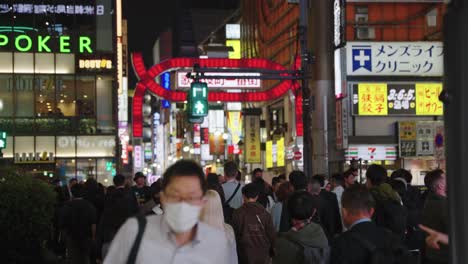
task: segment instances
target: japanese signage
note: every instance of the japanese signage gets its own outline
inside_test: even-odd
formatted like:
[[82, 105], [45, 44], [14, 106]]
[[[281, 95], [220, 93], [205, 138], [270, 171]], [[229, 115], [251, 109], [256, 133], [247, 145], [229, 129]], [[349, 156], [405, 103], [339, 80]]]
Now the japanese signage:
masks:
[[135, 145], [133, 149], [134, 163], [134, 171], [135, 173], [141, 171], [143, 168], [143, 149], [141, 145]]
[[265, 160], [265, 164], [266, 168], [273, 168], [273, 142], [271, 141], [267, 141], [266, 143]]
[[223, 138], [221, 134], [220, 135], [212, 133], [210, 133], [209, 136], [209, 146], [210, 154], [213, 155], [224, 155], [225, 149], [225, 143]]
[[242, 123], [242, 115], [240, 111], [229, 111], [231, 112], [227, 112], [227, 126], [231, 136], [231, 142], [233, 145], [237, 145], [240, 140], [241, 140], [243, 128]]
[[346, 17], [345, 15], [346, 13], [345, 0], [334, 0], [334, 44], [336, 48], [341, 46], [344, 44], [345, 40], [345, 21]]
[[189, 115], [191, 117], [204, 117], [208, 115], [208, 87], [206, 83], [200, 82], [194, 82], [191, 84], [191, 88], [188, 95]]
[[245, 121], [246, 133], [245, 137], [246, 149], [246, 163], [261, 163], [261, 158], [260, 135], [260, 121], [258, 116], [245, 116]]
[[[205, 76], [217, 76], [221, 75], [226, 76], [232, 76], [232, 79], [202, 79], [199, 81], [207, 83], [209, 87], [224, 88], [234, 88], [238, 89], [243, 88], [247, 89], [256, 88], [261, 88], [261, 83], [260, 79], [236, 79], [235, 76], [259, 76], [259, 73], [204, 73]], [[190, 85], [193, 81], [193, 79], [187, 77], [187, 72], [178, 72], [177, 77], [178, 88], [185, 88], [190, 87]]]
[[355, 76], [391, 75], [392, 76], [443, 76], [444, 71], [443, 66], [443, 55], [444, 51], [442, 42], [347, 42], [347, 74]]
[[90, 5], [52, 4], [42, 4], [24, 3], [19, 4], [0, 4], [0, 14], [5, 14], [9, 13], [18, 14], [52, 14], [75, 15], [104, 15], [105, 11], [104, 5]]
[[348, 147], [348, 127], [349, 123], [348, 120], [349, 110], [348, 101], [345, 97], [344, 99], [336, 101], [336, 145], [337, 149], [344, 149]]
[[444, 124], [440, 121], [409, 121], [405, 122], [399, 122], [399, 135], [400, 157], [434, 156], [437, 149], [440, 160], [444, 159], [444, 138]]
[[5, 149], [7, 146], [7, 133], [2, 131], [0, 131], [0, 150], [3, 149]]
[[385, 160], [397, 160], [397, 151], [395, 146], [390, 146], [368, 145], [370, 146], [357, 146], [351, 147], [345, 150], [345, 159], [349, 161], [354, 159], [355, 160], [359, 159], [368, 160], [374, 160], [378, 161]]
[[240, 24], [226, 24], [225, 28], [226, 30], [226, 39], [240, 39]]
[[240, 40], [226, 40], [226, 46], [230, 46], [233, 50], [228, 52], [228, 58], [231, 59], [240, 59], [241, 57], [241, 49]]
[[278, 140], [277, 140], [276, 144], [277, 148], [277, 167], [284, 167], [285, 165], [285, 150], [284, 139], [283, 137]]
[[417, 105], [416, 110], [416, 115], [443, 115], [443, 103], [439, 100], [439, 96], [442, 91], [442, 83], [417, 83], [416, 86]]
[[443, 114], [443, 104], [439, 101], [438, 97], [442, 89], [442, 83], [364, 83], [352, 84], [353, 96], [353, 114], [363, 116], [406, 116], [414, 115], [423, 116], [439, 116]]
[[[160, 77], [160, 79], [161, 85], [164, 89], [169, 90], [171, 89], [170, 74], [169, 72], [164, 72]], [[170, 102], [166, 100], [162, 100], [162, 107], [165, 108], [170, 108]]]
[[[53, 52], [68, 53], [72, 53], [72, 46], [77, 47], [77, 52], [82, 53], [93, 53], [91, 46], [92, 41], [90, 37], [84, 36], [78, 36], [77, 38], [73, 38], [70, 36], [61, 36], [57, 38], [52, 39], [51, 36], [43, 36], [39, 35], [36, 39], [28, 35], [23, 34], [14, 36], [12, 35], [8, 35], [0, 34], [0, 48], [6, 46], [10, 43], [14, 43], [15, 49], [19, 52], [29, 52], [33, 51], [33, 45], [35, 49], [37, 46], [37, 52], [44, 52], [49, 53]], [[54, 51], [50, 47], [58, 47], [58, 49]]]

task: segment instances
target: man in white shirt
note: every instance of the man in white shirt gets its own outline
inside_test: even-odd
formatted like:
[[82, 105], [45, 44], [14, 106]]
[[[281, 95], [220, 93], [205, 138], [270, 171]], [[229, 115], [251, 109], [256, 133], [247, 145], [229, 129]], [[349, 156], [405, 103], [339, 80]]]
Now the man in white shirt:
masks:
[[[216, 264], [220, 263], [237, 264], [237, 258], [230, 249], [225, 233], [220, 230], [211, 227], [199, 221], [200, 212], [206, 202], [204, 196], [207, 190], [207, 186], [203, 170], [195, 161], [181, 160], [167, 169], [163, 176], [163, 191], [161, 195], [161, 202], [164, 208], [164, 214], [146, 217], [147, 224], [137, 249], [135, 263], [156, 263], [167, 264], [172, 263], [205, 264]], [[137, 220], [130, 218], [119, 230], [112, 243], [104, 263], [109, 264], [127, 263], [140, 227]]]
[[238, 169], [236, 163], [232, 162], [227, 162], [224, 167], [224, 171], [226, 182], [222, 186], [225, 196], [225, 198], [231, 208], [236, 209], [240, 208], [243, 203], [242, 189], [243, 185], [235, 179], [238, 173]]

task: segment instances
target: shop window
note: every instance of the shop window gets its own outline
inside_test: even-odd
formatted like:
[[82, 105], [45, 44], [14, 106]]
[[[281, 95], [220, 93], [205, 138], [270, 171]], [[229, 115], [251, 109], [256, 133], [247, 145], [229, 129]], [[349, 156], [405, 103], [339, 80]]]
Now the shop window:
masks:
[[9, 52], [0, 52], [0, 62], [1, 60], [0, 67], [0, 73], [11, 73], [13, 69], [13, 54]]
[[23, 135], [30, 134], [34, 132], [35, 132], [35, 123], [33, 118], [16, 118], [14, 123], [15, 125], [15, 134]]
[[55, 153], [55, 137], [53, 136], [38, 136], [36, 137], [35, 152], [43, 153], [46, 152], [48, 157], [49, 153]]
[[57, 136], [56, 139], [56, 157], [75, 157], [76, 155], [76, 137], [72, 136]]
[[39, 117], [54, 117], [53, 111], [56, 107], [55, 92], [55, 81], [54, 76], [46, 75], [37, 75], [35, 79], [34, 84], [36, 95], [36, 103], [35, 101], [36, 109], [36, 115]]
[[96, 119], [91, 118], [89, 119], [79, 119], [78, 128], [79, 135], [80, 134], [96, 134]]
[[12, 87], [13, 87], [12, 75], [0, 75], [0, 116], [3, 117], [12, 117], [13, 115], [13, 91]]
[[115, 174], [115, 164], [112, 159], [98, 159], [97, 162], [97, 181], [105, 186], [113, 185], [113, 177]]
[[49, 133], [54, 134], [56, 130], [55, 127], [55, 119], [51, 118], [36, 118], [35, 123], [36, 126], [35, 127], [37, 132], [40, 133]]
[[14, 119], [8, 118], [0, 118], [0, 129], [3, 131], [9, 133], [7, 134], [12, 134], [13, 130], [14, 123], [13, 122]]
[[56, 98], [57, 106], [54, 112], [55, 115], [61, 117], [76, 116], [75, 80], [73, 76], [63, 76], [57, 75], [56, 80]]
[[56, 56], [55, 60], [56, 59], [55, 67], [56, 65], [55, 72], [58, 74], [74, 74], [75, 72], [75, 58], [74, 54], [62, 54], [58, 53], [54, 55]]
[[7, 144], [6, 148], [2, 150], [3, 156], [3, 158], [12, 158], [14, 157], [13, 150], [13, 144], [14, 138], [12, 136], [8, 136], [7, 139]]
[[[95, 109], [95, 78], [91, 76], [78, 76], [76, 83], [77, 96], [76, 101], [77, 112], [80, 118], [90, 118], [96, 116]], [[104, 97], [102, 100], [106, 100]]]
[[110, 157], [114, 156], [115, 152], [115, 136], [77, 136], [77, 157]]
[[96, 160], [94, 159], [77, 159], [77, 172], [76, 174], [79, 181], [84, 180], [91, 179], [96, 179]]
[[18, 52], [14, 53], [14, 72], [17, 73], [34, 73], [34, 60], [33, 53], [21, 53]]
[[112, 85], [113, 83], [111, 78], [99, 77], [96, 82], [97, 98], [107, 98], [104, 100], [97, 100], [97, 129], [99, 133], [112, 133], [115, 131], [115, 127], [113, 125], [113, 117], [112, 104], [113, 100], [112, 91]]
[[34, 72], [37, 73], [47, 74], [51, 74], [55, 73], [55, 58], [53, 53], [36, 53], [35, 56], [35, 68]]
[[14, 142], [15, 140], [14, 149], [14, 153], [16, 154], [23, 155], [23, 153], [26, 153], [26, 155], [29, 155], [29, 153], [34, 153], [34, 137], [30, 136], [16, 136]]
[[76, 177], [76, 160], [74, 159], [56, 159], [56, 173], [57, 177], [67, 184], [68, 184], [69, 180]]
[[15, 105], [16, 111], [16, 117], [34, 117], [34, 89], [33, 91], [34, 84], [34, 80], [32, 75], [16, 75], [15, 79], [16, 101]]

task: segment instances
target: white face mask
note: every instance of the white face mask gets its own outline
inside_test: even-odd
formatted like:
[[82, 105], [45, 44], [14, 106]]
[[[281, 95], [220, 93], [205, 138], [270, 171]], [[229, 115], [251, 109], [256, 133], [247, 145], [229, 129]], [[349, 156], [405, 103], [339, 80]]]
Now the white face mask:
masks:
[[168, 203], [164, 204], [164, 217], [166, 221], [171, 228], [175, 233], [180, 233], [189, 231], [192, 228], [198, 223], [201, 210], [201, 207], [189, 204], [185, 202], [180, 202], [178, 203]]

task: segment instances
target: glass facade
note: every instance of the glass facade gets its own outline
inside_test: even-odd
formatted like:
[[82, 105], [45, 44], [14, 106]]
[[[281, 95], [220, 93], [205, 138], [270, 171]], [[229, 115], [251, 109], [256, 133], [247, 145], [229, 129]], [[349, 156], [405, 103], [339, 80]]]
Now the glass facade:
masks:
[[0, 9], [5, 11], [0, 17], [0, 98], [0, 130], [8, 133], [7, 148], [3, 150], [4, 158], [35, 173], [42, 172], [46, 175], [60, 177], [63, 181], [73, 177], [83, 180], [92, 177], [105, 185], [112, 184], [112, 177], [115, 173], [116, 138], [116, 85], [114, 68], [81, 68], [79, 60], [96, 60], [104, 58], [114, 60], [115, 38], [113, 0], [74, 0], [73, 3], [54, 1], [29, 1], [7, 0], [0, 3]]

